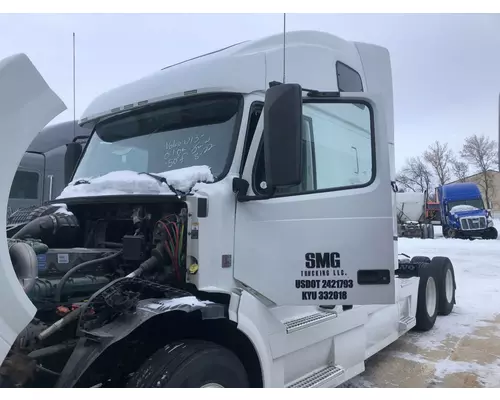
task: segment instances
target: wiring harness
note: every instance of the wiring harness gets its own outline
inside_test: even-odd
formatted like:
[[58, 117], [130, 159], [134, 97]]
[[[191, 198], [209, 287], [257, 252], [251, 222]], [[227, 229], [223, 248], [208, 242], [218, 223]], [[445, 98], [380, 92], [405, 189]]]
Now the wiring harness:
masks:
[[161, 228], [164, 234], [162, 238], [165, 250], [170, 258], [177, 280], [182, 281], [183, 272], [182, 271], [185, 264], [185, 243], [186, 221], [185, 217], [182, 215], [170, 214], [158, 221], [158, 224]]

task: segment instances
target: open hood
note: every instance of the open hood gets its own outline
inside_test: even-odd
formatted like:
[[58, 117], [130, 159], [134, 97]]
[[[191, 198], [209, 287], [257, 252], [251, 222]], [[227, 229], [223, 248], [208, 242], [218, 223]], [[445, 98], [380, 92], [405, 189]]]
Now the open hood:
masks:
[[0, 175], [0, 196], [3, 209], [0, 213], [0, 223], [1, 227], [0, 236], [0, 302], [3, 306], [0, 310], [0, 364], [2, 363], [10, 348], [18, 335], [32, 319], [36, 311], [34, 306], [25, 294], [15, 274], [8, 251], [6, 232], [6, 221], [7, 207], [10, 189], [15, 173], [24, 153], [37, 134], [53, 119], [67, 108], [59, 97], [52, 91], [28, 57], [24, 54], [16, 54], [0, 61], [0, 130], [1, 140], [4, 145], [0, 147], [0, 157], [2, 161]]

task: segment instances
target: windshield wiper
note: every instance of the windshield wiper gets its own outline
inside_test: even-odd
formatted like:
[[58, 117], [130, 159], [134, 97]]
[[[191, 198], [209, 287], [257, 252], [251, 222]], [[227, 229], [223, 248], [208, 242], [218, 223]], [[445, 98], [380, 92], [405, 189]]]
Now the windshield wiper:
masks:
[[82, 184], [90, 184], [91, 182], [85, 179], [80, 179], [78, 180], [73, 184], [74, 186]]
[[161, 176], [152, 173], [144, 172], [140, 172], [137, 174], [141, 175], [142, 174], [150, 176], [152, 178], [156, 179], [158, 182], [166, 184], [170, 190], [174, 193], [179, 197], [181, 197], [187, 195], [190, 191], [187, 193], [185, 193], [177, 189], [170, 184], [167, 179]]

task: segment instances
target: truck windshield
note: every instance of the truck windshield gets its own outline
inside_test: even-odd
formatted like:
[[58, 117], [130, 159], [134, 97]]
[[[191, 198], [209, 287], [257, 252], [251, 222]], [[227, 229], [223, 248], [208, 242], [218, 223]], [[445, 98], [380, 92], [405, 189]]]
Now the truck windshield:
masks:
[[467, 205], [472, 206], [479, 209], [484, 209], [484, 205], [482, 199], [475, 199], [471, 200], [467, 200], [453, 201], [448, 202], [448, 208], [450, 211], [453, 207], [463, 205]]
[[141, 110], [109, 119], [97, 125], [72, 180], [94, 178], [115, 171], [126, 170], [140, 172], [159, 173], [192, 166], [206, 165], [210, 167], [215, 179], [220, 179], [227, 173], [233, 156], [240, 120], [242, 96], [234, 94], [221, 94], [217, 95], [193, 97]]

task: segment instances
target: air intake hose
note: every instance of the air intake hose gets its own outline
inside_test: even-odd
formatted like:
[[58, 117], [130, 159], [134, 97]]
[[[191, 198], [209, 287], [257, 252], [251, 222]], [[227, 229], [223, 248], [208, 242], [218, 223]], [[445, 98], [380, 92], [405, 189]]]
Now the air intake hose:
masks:
[[9, 252], [16, 275], [25, 293], [29, 293], [33, 288], [36, 282], [38, 275], [38, 260], [34, 249], [29, 244], [21, 242], [9, 242]]
[[21, 239], [21, 240], [30, 238], [35, 239], [39, 239], [44, 243], [50, 247], [54, 247], [55, 244], [60, 247], [70, 247], [79, 228], [79, 224], [77, 218], [72, 214], [51, 214], [36, 218], [28, 223], [15, 234], [12, 237], [12, 239]]

